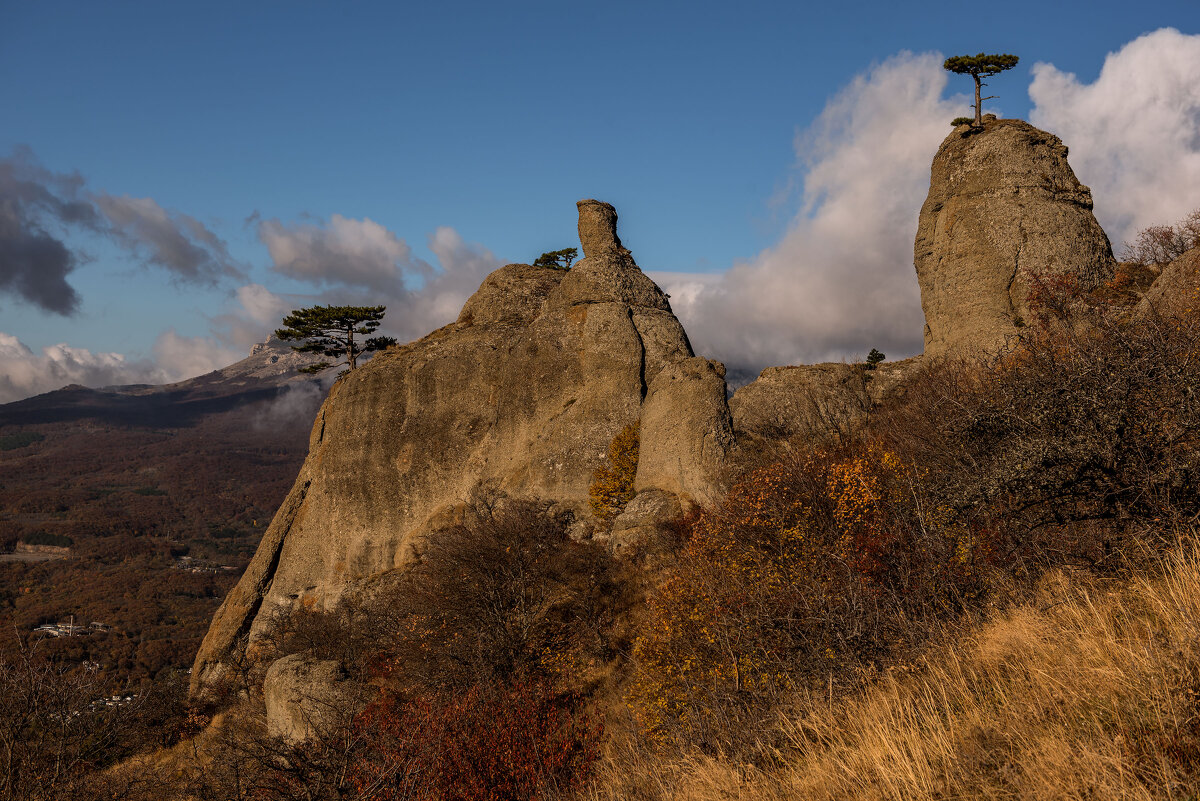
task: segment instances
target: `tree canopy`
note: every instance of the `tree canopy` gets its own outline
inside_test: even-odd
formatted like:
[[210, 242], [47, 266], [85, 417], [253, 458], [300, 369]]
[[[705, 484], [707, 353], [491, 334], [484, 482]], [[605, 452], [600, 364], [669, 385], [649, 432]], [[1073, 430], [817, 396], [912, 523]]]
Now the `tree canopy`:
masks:
[[533, 262], [534, 266], [544, 266], [559, 269], [567, 270], [571, 267], [578, 254], [577, 248], [567, 248], [565, 249], [546, 252], [542, 254]]
[[370, 306], [364, 307], [327, 305], [294, 310], [282, 320], [284, 328], [276, 330], [275, 335], [283, 341], [304, 340], [303, 344], [291, 346], [295, 351], [317, 353], [338, 360], [332, 362], [324, 361], [302, 368], [301, 372], [316, 373], [341, 364], [346, 364], [348, 370], [356, 369], [358, 357], [364, 353], [383, 349], [397, 342], [394, 338], [384, 336], [368, 337], [378, 328], [386, 310], [386, 306]]
[[981, 79], [1015, 67], [1020, 57], [1009, 54], [988, 54], [980, 53], [974, 56], [967, 55], [950, 57], [944, 63], [944, 69], [959, 74], [971, 75], [975, 83], [975, 118], [974, 123], [977, 127], [982, 125], [981, 104], [983, 100], [991, 99], [996, 96], [981, 97], [981, 88], [985, 85]]

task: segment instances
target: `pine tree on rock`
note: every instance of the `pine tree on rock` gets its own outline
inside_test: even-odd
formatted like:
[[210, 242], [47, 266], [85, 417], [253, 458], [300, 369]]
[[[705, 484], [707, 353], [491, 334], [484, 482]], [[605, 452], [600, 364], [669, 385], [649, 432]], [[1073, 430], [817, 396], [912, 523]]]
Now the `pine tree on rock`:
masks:
[[993, 76], [1016, 66], [1019, 60], [1018, 56], [1007, 54], [988, 54], [980, 53], [974, 56], [965, 55], [948, 58], [944, 63], [944, 69], [959, 74], [967, 74], [973, 77], [975, 84], [975, 113], [974, 126], [982, 127], [982, 117], [981, 104], [983, 100], [992, 99], [997, 96], [981, 97], [981, 87], [988, 84], [982, 82], [981, 78]]
[[565, 249], [546, 252], [540, 255], [533, 263], [534, 266], [542, 266], [565, 270], [569, 270], [578, 255], [578, 250], [575, 248], [567, 248]]
[[300, 372], [317, 373], [340, 364], [347, 364], [347, 371], [356, 369], [358, 357], [364, 353], [380, 350], [397, 343], [394, 338], [384, 336], [368, 337], [378, 328], [386, 310], [385, 306], [356, 307], [352, 306], [314, 306], [293, 311], [282, 320], [284, 327], [276, 330], [275, 336], [284, 341], [304, 340], [304, 344], [291, 346], [298, 352], [318, 353], [338, 360], [333, 362], [324, 361], [302, 368]]

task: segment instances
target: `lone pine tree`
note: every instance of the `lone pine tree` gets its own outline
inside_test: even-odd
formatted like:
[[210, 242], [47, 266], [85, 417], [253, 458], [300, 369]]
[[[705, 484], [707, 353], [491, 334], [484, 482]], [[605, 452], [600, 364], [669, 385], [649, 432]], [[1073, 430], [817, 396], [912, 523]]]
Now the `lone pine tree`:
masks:
[[980, 53], [974, 56], [957, 56], [946, 59], [943, 66], [946, 70], [959, 74], [967, 74], [973, 77], [975, 84], [975, 117], [974, 124], [977, 128], [982, 125], [981, 102], [997, 96], [981, 97], [982, 78], [992, 76], [1016, 66], [1019, 60], [1018, 56], [1007, 54], [988, 54]]
[[385, 306], [360, 307], [348, 306], [315, 306], [291, 311], [283, 320], [283, 328], [276, 330], [275, 335], [283, 341], [304, 340], [304, 344], [291, 346], [295, 351], [319, 353], [338, 360], [333, 362], [324, 361], [302, 368], [301, 372], [316, 373], [340, 364], [346, 364], [348, 370], [356, 369], [358, 357], [364, 353], [383, 349], [397, 342], [394, 338], [383, 336], [368, 338], [379, 326], [386, 310]]
[[533, 262], [534, 266], [544, 266], [557, 269], [568, 270], [578, 255], [578, 250], [575, 248], [567, 248], [565, 249], [546, 252], [542, 254]]

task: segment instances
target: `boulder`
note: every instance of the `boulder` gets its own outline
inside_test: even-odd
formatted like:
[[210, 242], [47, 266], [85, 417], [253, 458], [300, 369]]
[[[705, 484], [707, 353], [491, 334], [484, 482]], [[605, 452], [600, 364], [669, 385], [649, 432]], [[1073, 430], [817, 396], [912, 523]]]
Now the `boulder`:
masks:
[[870, 409], [898, 390], [919, 365], [920, 358], [884, 363], [869, 371], [862, 365], [836, 363], [766, 368], [758, 379], [738, 389], [729, 401], [734, 431], [742, 448], [751, 447], [754, 443], [797, 438], [816, 441], [849, 432], [864, 421]]
[[[405, 346], [389, 349], [337, 381], [316, 418], [306, 462], [244, 575], [218, 611], [195, 661], [192, 688], [200, 689], [220, 672], [220, 662], [264, 636], [271, 617], [299, 605], [329, 609], [357, 582], [410, 563], [428, 538], [478, 492], [547, 501], [561, 514], [571, 513], [581, 538], [591, 529], [588, 492], [594, 470], [604, 462], [610, 441], [623, 427], [648, 415], [652, 425], [643, 429], [642, 446], [652, 467], [638, 485], [705, 497], [730, 436], [722, 369], [703, 360], [662, 383], [655, 378], [679, 363], [694, 364], [690, 345], [665, 296], [618, 243], [613, 207], [596, 201], [580, 201], [580, 233], [587, 256], [569, 271], [512, 264], [493, 272], [466, 303], [457, 321]], [[687, 422], [660, 421], [660, 410], [684, 410]], [[668, 454], [677, 446], [687, 451], [673, 461]]]
[[1178, 312], [1183, 308], [1200, 309], [1200, 246], [1188, 251], [1173, 261], [1163, 266], [1161, 272], [1146, 291], [1137, 308], [1138, 314], [1146, 314], [1153, 310], [1162, 313]]
[[263, 688], [268, 733], [294, 745], [317, 736], [326, 736], [346, 728], [365, 704], [367, 694], [366, 687], [348, 678], [336, 660], [320, 660], [308, 654], [293, 654], [274, 661], [265, 675]]
[[1074, 276], [1085, 289], [1094, 288], [1111, 277], [1116, 266], [1109, 241], [1093, 215], [1091, 191], [1078, 181], [1067, 161], [1067, 147], [1057, 137], [1019, 120], [1000, 120], [986, 114], [982, 129], [959, 125], [941, 145], [932, 163], [930, 191], [921, 211], [914, 248], [914, 259], [925, 316], [925, 354], [929, 356], [970, 355], [999, 350], [1032, 319], [1028, 304], [1029, 276]]
[[656, 489], [650, 489], [639, 493], [627, 504], [622, 512], [613, 520], [609, 536], [609, 546], [615, 554], [621, 554], [633, 546], [651, 539], [666, 526], [680, 519], [685, 512], [678, 497], [671, 493]]

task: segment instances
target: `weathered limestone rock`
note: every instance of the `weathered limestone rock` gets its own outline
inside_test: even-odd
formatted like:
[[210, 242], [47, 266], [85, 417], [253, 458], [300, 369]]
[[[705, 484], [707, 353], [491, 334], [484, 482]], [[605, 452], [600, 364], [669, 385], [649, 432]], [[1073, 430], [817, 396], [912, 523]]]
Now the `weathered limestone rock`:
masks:
[[[579, 203], [581, 236], [587, 256], [569, 271], [513, 264], [492, 273], [465, 306], [456, 322], [402, 347], [389, 349], [336, 382], [317, 417], [306, 462], [243, 577], [217, 613], [196, 659], [192, 686], [197, 689], [212, 680], [221, 660], [262, 636], [272, 615], [301, 604], [327, 609], [358, 581], [409, 562], [429, 537], [479, 491], [549, 501], [587, 526], [589, 484], [615, 433], [648, 413], [651, 425], [642, 432], [642, 447], [655, 467], [638, 486], [708, 496], [708, 482], [729, 441], [723, 370], [705, 362], [696, 379], [672, 379], [657, 389], [656, 375], [693, 358], [691, 347], [664, 294], [639, 268], [617, 239], [613, 207], [592, 200]], [[683, 430], [679, 421], [656, 423], [657, 408], [685, 410], [694, 432]], [[666, 456], [675, 443], [689, 451], [674, 462]]]
[[666, 525], [678, 520], [684, 513], [682, 505], [675, 494], [656, 489], [651, 489], [639, 493], [628, 503], [622, 513], [613, 520], [609, 537], [609, 545], [613, 552], [619, 554], [636, 544], [652, 538]]
[[349, 679], [334, 660], [319, 660], [307, 654], [293, 654], [275, 661], [267, 671], [263, 686], [268, 733], [295, 745], [315, 736], [331, 733], [348, 725], [365, 704], [367, 695], [365, 687]]
[[721, 364], [699, 356], [669, 364], [661, 369], [650, 383], [642, 412], [640, 453], [634, 487], [637, 492], [651, 488], [668, 491], [689, 501], [700, 504], [715, 502], [720, 494], [720, 481], [725, 455], [733, 444], [733, 430], [726, 396], [725, 367]]
[[1092, 288], [1111, 277], [1115, 266], [1110, 243], [1094, 217], [1090, 189], [1080, 184], [1067, 161], [1067, 149], [1058, 138], [1019, 120], [998, 120], [987, 114], [982, 131], [959, 125], [941, 145], [932, 164], [930, 191], [921, 211], [913, 256], [925, 314], [925, 355], [969, 355], [998, 349], [1030, 319], [1028, 273], [1045, 276], [1073, 274], [1085, 288]]
[[585, 257], [596, 256], [613, 251], [623, 250], [620, 240], [616, 233], [617, 215], [614, 207], [610, 204], [592, 199], [585, 199], [576, 203], [579, 212], [578, 225], [579, 238]]
[[460, 325], [477, 325], [500, 324], [518, 325], [530, 322], [539, 315], [548, 295], [561, 281], [562, 273], [542, 267], [519, 264], [512, 264], [491, 273], [463, 307], [457, 320]]
[[766, 368], [757, 380], [738, 389], [729, 401], [734, 430], [741, 445], [748, 446], [755, 442], [793, 438], [818, 440], [850, 431], [864, 420], [870, 409], [898, 390], [919, 365], [920, 357], [901, 361], [880, 363], [873, 371], [858, 365], [834, 363]]
[[1178, 312], [1180, 303], [1187, 304], [1181, 308], [1200, 309], [1200, 247], [1190, 250], [1175, 260], [1163, 266], [1162, 271], [1149, 287], [1138, 306], [1138, 314], [1148, 314], [1152, 309], [1163, 313], [1174, 311]]

